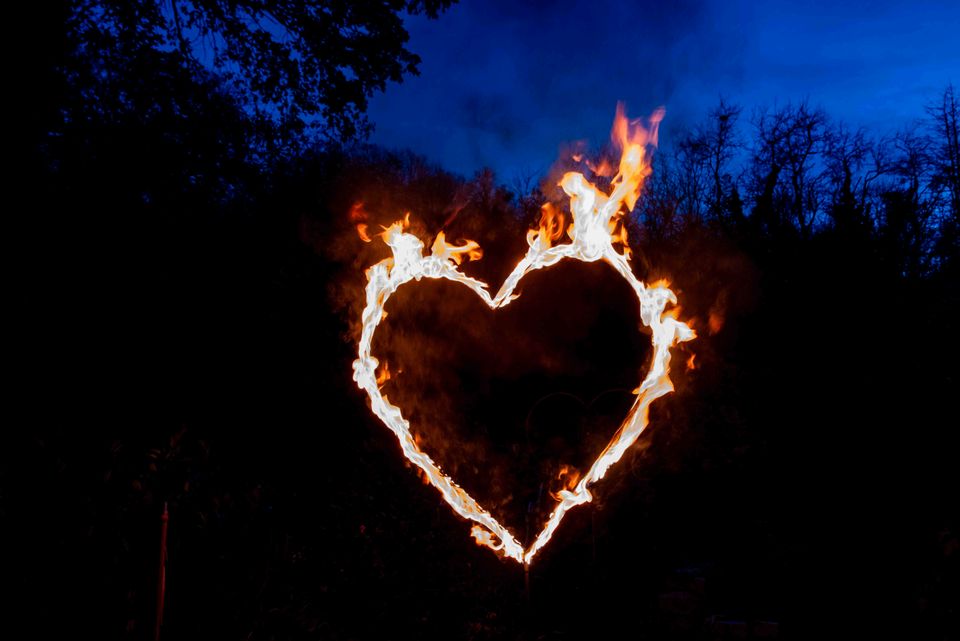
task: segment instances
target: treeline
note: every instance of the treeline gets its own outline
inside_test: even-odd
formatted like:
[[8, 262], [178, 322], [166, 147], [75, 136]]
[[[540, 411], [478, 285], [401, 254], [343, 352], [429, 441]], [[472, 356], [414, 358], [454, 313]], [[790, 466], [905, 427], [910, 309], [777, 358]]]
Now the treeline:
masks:
[[956, 270], [960, 213], [960, 156], [958, 152], [958, 123], [960, 116], [954, 85], [947, 85], [915, 122], [894, 133], [872, 132], [833, 120], [824, 110], [805, 102], [754, 110], [747, 119], [741, 107], [721, 100], [702, 123], [679, 137], [670, 150], [656, 155], [655, 171], [637, 213], [647, 233], [655, 237], [669, 237], [688, 225], [702, 225], [742, 238], [801, 241], [826, 233], [854, 249], [868, 242], [892, 270], [906, 278], [921, 278]]
[[[957, 135], [960, 118], [955, 87], [947, 84], [916, 120], [895, 132], [874, 132], [835, 121], [822, 109], [805, 101], [745, 112], [743, 108], [722, 99], [700, 123], [666, 141], [653, 157], [653, 171], [629, 220], [633, 241], [645, 245], [671, 244], [697, 233], [725, 239], [758, 258], [790, 248], [825, 247], [854, 261], [864, 261], [900, 281], [955, 279], [960, 248], [960, 178]], [[417, 155], [354, 145], [321, 152], [286, 166], [307, 183], [323, 182], [331, 187], [326, 209], [308, 215], [347, 219], [351, 205], [361, 201], [378, 222], [384, 224], [408, 210], [421, 222], [425, 236], [450, 227], [460, 236], [479, 239], [496, 227], [516, 229], [536, 226], [542, 203], [552, 201], [565, 207], [563, 193], [555, 186], [560, 170], [581, 170], [602, 186], [610, 178], [591, 174], [586, 165], [561, 158], [548, 176], [497, 177], [487, 168], [471, 178], [456, 177]]]

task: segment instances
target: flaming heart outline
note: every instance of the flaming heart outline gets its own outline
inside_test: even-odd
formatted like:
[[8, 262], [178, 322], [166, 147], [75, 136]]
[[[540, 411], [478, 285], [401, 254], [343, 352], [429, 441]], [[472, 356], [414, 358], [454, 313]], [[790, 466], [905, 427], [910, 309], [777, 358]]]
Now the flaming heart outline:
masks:
[[[352, 377], [369, 395], [372, 410], [397, 437], [405, 457], [424, 472], [428, 480], [457, 514], [475, 523], [471, 532], [477, 542], [528, 566], [537, 552], [548, 542], [568, 510], [591, 501], [590, 486], [598, 482], [635, 442], [649, 422], [649, 404], [673, 389], [669, 376], [670, 348], [677, 343], [695, 338], [695, 332], [665, 307], [678, 301], [673, 293], [663, 282], [647, 286], [632, 273], [625, 228], [619, 218], [635, 206], [643, 181], [651, 172], [648, 147], [656, 146], [658, 126], [665, 112], [661, 107], [651, 116], [648, 127], [626, 118], [623, 103], [618, 104], [611, 135], [614, 144], [622, 150], [618, 172], [609, 182], [609, 194], [599, 189], [578, 172], [567, 172], [558, 184], [569, 197], [572, 223], [566, 231], [570, 243], [551, 245], [562, 233], [562, 218], [552, 216], [557, 210], [546, 204], [539, 231], [528, 232], [529, 249], [504, 282], [496, 295], [491, 297], [486, 284], [459, 271], [463, 256], [479, 257], [479, 246], [471, 241], [461, 247], [447, 245], [442, 231], [437, 237], [430, 256], [423, 256], [424, 243], [414, 235], [404, 232], [410, 216], [386, 228], [381, 236], [392, 252], [392, 256], [367, 269], [366, 304], [362, 314], [362, 331]], [[376, 373], [380, 362], [371, 354], [372, 339], [385, 314], [385, 302], [402, 285], [425, 278], [450, 280], [470, 288], [494, 311], [516, 298], [515, 289], [526, 273], [555, 265], [565, 259], [608, 263], [628, 282], [639, 299], [641, 323], [650, 329], [653, 352], [649, 369], [635, 392], [637, 397], [617, 431], [572, 490], [561, 490], [558, 503], [533, 543], [525, 549], [510, 532], [449, 477], [419, 448], [399, 407], [391, 404], [381, 392]], [[614, 250], [614, 242], [623, 244], [623, 254]]]
[[[582, 199], [578, 218], [577, 193], [570, 195], [575, 218], [570, 233], [573, 242], [551, 246], [543, 234], [529, 236], [530, 249], [507, 278], [496, 295], [491, 297], [486, 283], [464, 274], [459, 267], [461, 254], [477, 249], [475, 243], [462, 247], [449, 247], [439, 235], [431, 256], [423, 256], [424, 243], [415, 235], [403, 232], [403, 222], [396, 223], [381, 234], [394, 255], [367, 269], [366, 305], [362, 314], [363, 326], [353, 378], [369, 396], [372, 410], [397, 437], [405, 457], [424, 472], [427, 478], [457, 514], [475, 523], [472, 533], [478, 542], [523, 564], [530, 564], [534, 556], [550, 539], [568, 510], [591, 501], [590, 486], [598, 482], [636, 441], [649, 422], [649, 407], [654, 400], [674, 390], [669, 376], [670, 348], [679, 342], [694, 339], [695, 331], [665, 310], [668, 303], [676, 304], [677, 299], [669, 288], [659, 282], [648, 287], [632, 273], [627, 252], [619, 253], [613, 247], [611, 233], [598, 225], [609, 222], [610, 217], [594, 203], [584, 212]], [[653, 352], [650, 368], [635, 392], [637, 397], [620, 426], [604, 449], [572, 490], [561, 490], [558, 503], [533, 543], [525, 549], [510, 531], [440, 469], [434, 461], [419, 448], [401, 411], [382, 394], [375, 374], [380, 363], [371, 353], [373, 337], [379, 324], [385, 317], [384, 308], [391, 295], [404, 285], [423, 278], [444, 279], [464, 285], [475, 293], [493, 310], [500, 309], [518, 296], [513, 293], [526, 273], [555, 265], [565, 258], [589, 263], [601, 260], [612, 266], [630, 285], [637, 296], [642, 324], [651, 329]]]

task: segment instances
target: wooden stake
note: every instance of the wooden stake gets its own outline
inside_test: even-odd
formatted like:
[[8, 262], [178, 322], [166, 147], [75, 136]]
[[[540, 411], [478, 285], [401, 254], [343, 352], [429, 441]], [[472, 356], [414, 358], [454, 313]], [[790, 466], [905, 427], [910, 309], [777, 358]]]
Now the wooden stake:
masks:
[[524, 596], [526, 601], [529, 602], [530, 600], [530, 586], [529, 563], [524, 562]]
[[167, 551], [166, 547], [168, 523], [169, 517], [167, 503], [164, 501], [164, 509], [161, 518], [161, 526], [160, 549], [158, 580], [156, 617], [154, 641], [159, 641], [160, 637], [164, 608], [165, 586], [165, 570]]

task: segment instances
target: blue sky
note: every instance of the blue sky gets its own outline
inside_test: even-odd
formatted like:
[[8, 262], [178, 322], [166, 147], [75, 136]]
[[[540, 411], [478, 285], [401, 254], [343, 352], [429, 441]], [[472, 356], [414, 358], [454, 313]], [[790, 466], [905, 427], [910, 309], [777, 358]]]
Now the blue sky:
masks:
[[411, 50], [422, 56], [421, 75], [387, 87], [387, 91], [372, 98], [369, 114], [377, 127], [371, 141], [392, 148], [409, 148], [453, 171], [468, 175], [487, 165], [506, 183], [519, 173], [547, 170], [565, 142], [585, 139], [597, 145], [606, 138], [617, 100], [625, 100], [630, 116], [646, 115], [662, 103], [667, 109], [660, 142], [668, 145], [672, 133], [702, 118], [721, 95], [744, 106], [746, 118], [754, 107], [807, 98], [841, 121], [883, 133], [902, 127], [923, 115], [923, 106], [948, 82], [960, 84], [960, 0], [899, 2], [819, 1], [678, 0], [673, 2], [462, 0], [435, 21], [416, 16], [407, 20]]

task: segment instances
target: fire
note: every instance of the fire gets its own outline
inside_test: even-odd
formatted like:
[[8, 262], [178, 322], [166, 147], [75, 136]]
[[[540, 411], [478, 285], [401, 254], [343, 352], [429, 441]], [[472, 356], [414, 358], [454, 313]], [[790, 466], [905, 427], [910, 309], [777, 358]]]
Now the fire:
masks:
[[[580, 471], [573, 466], [566, 464], [562, 464], [556, 476], [556, 480], [561, 482], [562, 489], [570, 490], [575, 487], [580, 477]], [[560, 501], [561, 498], [559, 494], [552, 494], [556, 500]]]
[[[387, 227], [381, 235], [393, 255], [367, 269], [366, 305], [362, 314], [362, 329], [357, 358], [353, 363], [353, 379], [370, 397], [371, 409], [396, 436], [405, 457], [420, 470], [457, 514], [475, 523], [471, 531], [476, 542], [522, 564], [528, 564], [549, 541], [568, 510], [592, 500], [591, 489], [635, 442], [647, 425], [650, 403], [673, 390], [669, 372], [672, 346], [696, 337], [691, 326], [677, 319], [676, 309], [666, 310], [678, 300], [664, 281], [647, 286], [633, 274], [622, 217], [633, 208], [650, 169], [648, 149], [657, 143], [657, 127], [664, 111], [655, 112], [648, 127], [627, 119], [619, 104], [611, 137], [621, 151], [618, 173], [611, 179], [608, 192], [597, 187], [578, 172], [567, 172], [558, 184], [570, 198], [571, 224], [564, 230], [565, 216], [552, 204], [544, 206], [538, 230], [531, 231], [527, 237], [529, 248], [494, 296], [489, 293], [487, 284], [464, 274], [459, 268], [464, 257], [471, 260], [481, 257], [479, 245], [471, 240], [460, 246], [448, 245], [442, 232], [436, 237], [429, 256], [424, 256], [424, 242], [406, 231], [410, 216]], [[493, 310], [506, 306], [518, 296], [514, 292], [522, 278], [530, 272], [555, 265], [566, 258], [586, 262], [605, 261], [630, 284], [638, 300], [642, 323], [651, 330], [653, 351], [650, 367], [636, 391], [635, 401], [614, 436], [585, 473], [574, 475], [568, 470], [561, 472], [565, 487], [558, 493], [556, 506], [538, 536], [526, 547], [450, 478], [422, 451], [399, 407], [391, 404], [381, 391], [377, 373], [380, 363], [371, 353], [374, 333], [385, 316], [384, 308], [390, 296], [403, 285], [425, 278], [449, 280], [469, 288]], [[570, 242], [555, 244], [565, 232]]]
[[383, 366], [380, 372], [377, 376], [376, 381], [378, 387], [382, 387], [386, 382], [392, 378], [388, 363], [384, 362]]
[[455, 265], [460, 265], [465, 254], [469, 260], [479, 260], [482, 256], [482, 251], [477, 242], [468, 240], [461, 246], [456, 246], [448, 245], [445, 241], [445, 233], [439, 232], [431, 249], [433, 257], [443, 260], [449, 259], [453, 261]]
[[363, 242], [373, 242], [368, 233], [368, 224], [366, 223], [368, 215], [364, 208], [364, 204], [361, 200], [352, 205], [349, 215], [349, 220], [356, 225], [358, 234]]
[[560, 239], [566, 230], [564, 227], [565, 221], [565, 216], [563, 212], [552, 203], [546, 203], [541, 208], [541, 217], [539, 221], [539, 229], [528, 231], [527, 236], [528, 244], [532, 245], [536, 242], [548, 247], [554, 242]]

